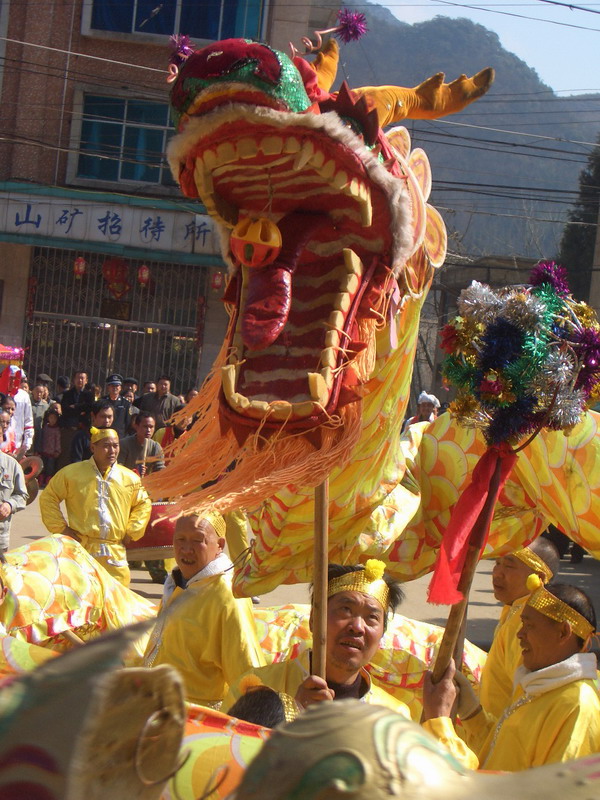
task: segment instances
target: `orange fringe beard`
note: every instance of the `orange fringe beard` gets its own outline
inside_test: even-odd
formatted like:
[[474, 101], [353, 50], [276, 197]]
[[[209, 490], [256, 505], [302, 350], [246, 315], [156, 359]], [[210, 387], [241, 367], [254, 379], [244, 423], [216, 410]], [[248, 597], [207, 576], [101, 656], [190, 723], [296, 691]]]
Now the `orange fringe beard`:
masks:
[[[184, 513], [203, 513], [212, 508], [222, 513], [239, 509], [251, 510], [286, 486], [292, 485], [311, 487], [323, 482], [335, 467], [341, 467], [348, 461], [361, 433], [362, 403], [360, 399], [341, 408], [325, 422], [303, 431], [287, 430], [284, 422], [278, 430], [268, 434], [258, 420], [256, 429], [251, 429], [242, 444], [232, 427], [221, 417], [219, 399], [221, 384], [220, 369], [226, 362], [229, 346], [226, 341], [197, 397], [175, 416], [176, 421], [195, 416], [197, 420], [190, 429], [165, 449], [165, 455], [172, 460], [166, 468], [147, 477], [143, 483], [154, 500], [168, 500], [175, 504], [169, 507], [169, 518], [175, 518]], [[201, 487], [211, 481], [211, 486]]]

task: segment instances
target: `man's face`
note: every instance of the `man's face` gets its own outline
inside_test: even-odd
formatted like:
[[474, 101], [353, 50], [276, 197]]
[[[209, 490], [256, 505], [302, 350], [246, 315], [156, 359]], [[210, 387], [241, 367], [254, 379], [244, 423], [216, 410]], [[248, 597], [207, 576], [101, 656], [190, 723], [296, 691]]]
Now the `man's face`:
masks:
[[107, 387], [107, 393], [110, 399], [114, 401], [119, 397], [121, 389], [121, 384], [108, 384]]
[[339, 683], [348, 683], [355, 679], [360, 668], [370, 662], [378, 648], [384, 632], [384, 611], [380, 603], [372, 597], [356, 591], [342, 591], [329, 598], [327, 608], [327, 679]]
[[114, 421], [114, 411], [112, 407], [107, 407], [99, 410], [96, 414], [92, 414], [92, 425], [97, 428], [110, 428]]
[[137, 438], [140, 443], [145, 439], [151, 439], [155, 430], [155, 420], [151, 417], [143, 418], [139, 422], [134, 425]]
[[114, 464], [117, 460], [119, 452], [119, 444], [118, 437], [114, 436], [107, 436], [90, 445], [93, 457], [100, 471], [104, 471]]
[[33, 387], [32, 395], [34, 402], [39, 403], [43, 398], [45, 393], [44, 390], [44, 386], [37, 385]]
[[213, 527], [207, 520], [196, 517], [182, 517], [177, 520], [173, 541], [175, 558], [184, 580], [188, 580], [214, 560], [223, 550], [225, 542], [223, 538], [218, 537]]
[[123, 387], [124, 391], [131, 391], [134, 395], [137, 390], [138, 386], [138, 384], [134, 382], [128, 381], [129, 382], [124, 382]]
[[170, 390], [170, 381], [166, 379], [162, 379], [158, 381], [156, 390], [159, 397], [166, 395]]
[[529, 592], [526, 583], [528, 577], [533, 570], [513, 555], [506, 555], [496, 559], [492, 574], [492, 582], [495, 598], [500, 602], [510, 605], [519, 598], [526, 596]]
[[423, 420], [428, 420], [433, 413], [436, 417], [436, 410], [435, 405], [431, 402], [423, 402], [417, 406], [419, 416]]
[[1, 439], [4, 440], [7, 431], [10, 423], [10, 415], [4, 411], [0, 411], [0, 431]]
[[88, 381], [87, 373], [83, 372], [79, 372], [74, 375], [73, 384], [78, 391], [82, 391], [85, 387]]
[[523, 665], [530, 670], [538, 670], [563, 660], [564, 656], [560, 648], [562, 623], [552, 620], [526, 604], [521, 615], [521, 627], [517, 634], [523, 655]]
[[16, 406], [14, 400], [11, 398], [7, 398], [2, 406], [3, 410], [9, 415], [9, 420], [14, 415]]
[[156, 385], [154, 382], [150, 381], [145, 383], [143, 389], [143, 393], [156, 392]]

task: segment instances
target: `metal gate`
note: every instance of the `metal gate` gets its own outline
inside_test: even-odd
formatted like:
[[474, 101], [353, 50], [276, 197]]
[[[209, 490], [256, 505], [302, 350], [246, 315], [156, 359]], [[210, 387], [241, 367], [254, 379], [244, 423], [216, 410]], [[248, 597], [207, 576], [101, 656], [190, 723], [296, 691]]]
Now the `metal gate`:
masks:
[[[163, 372], [173, 377], [172, 391], [183, 392], [197, 383], [199, 356], [202, 348], [204, 303], [207, 289], [208, 271], [206, 267], [127, 259], [126, 282], [130, 287], [118, 301], [113, 297], [102, 271], [108, 255], [53, 248], [35, 248], [30, 272], [25, 344], [26, 348], [25, 369], [32, 379], [43, 371], [55, 378], [59, 375], [71, 375], [75, 369], [86, 369], [92, 381], [104, 387], [106, 375], [118, 371], [123, 377], [134, 376], [141, 382], [155, 380]], [[150, 271], [150, 283], [145, 287], [138, 282], [138, 268], [146, 263]], [[86, 274], [79, 278], [74, 275], [74, 260], [81, 255], [86, 261]]]

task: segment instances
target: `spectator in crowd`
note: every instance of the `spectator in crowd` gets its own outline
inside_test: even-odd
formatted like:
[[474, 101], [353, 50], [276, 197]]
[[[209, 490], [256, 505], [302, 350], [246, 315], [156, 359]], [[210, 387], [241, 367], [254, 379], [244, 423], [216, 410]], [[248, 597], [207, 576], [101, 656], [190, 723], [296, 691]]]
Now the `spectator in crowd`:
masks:
[[0, 452], [0, 467], [2, 478], [0, 482], [0, 554], [4, 554], [9, 549], [9, 541], [11, 521], [14, 514], [25, 508], [28, 496], [23, 470], [15, 459], [4, 453]]
[[2, 400], [5, 396], [0, 392], [0, 431], [1, 435], [0, 444], [0, 451], [5, 452], [10, 452], [8, 437], [8, 433], [11, 417], [10, 413], [2, 408]]
[[91, 386], [92, 393], [94, 398], [94, 402], [95, 402], [100, 399], [101, 399], [102, 390], [100, 386], [99, 385], [94, 383]]
[[22, 378], [20, 382], [20, 387], [18, 387], [28, 394], [30, 394], [30, 389], [29, 382], [26, 378]]
[[403, 427], [403, 431], [407, 430], [409, 426], [418, 422], [432, 422], [437, 418], [440, 405], [438, 398], [435, 395], [422, 391], [418, 397], [417, 406], [417, 414], [406, 420]]
[[139, 412], [134, 419], [135, 434], [123, 438], [120, 443], [119, 463], [135, 471], [142, 477], [154, 471], [165, 469], [164, 456], [161, 446], [152, 439], [155, 428], [155, 420], [149, 412]]
[[151, 381], [146, 381], [143, 386], [141, 394], [142, 396], [147, 393], [156, 392], [156, 384], [155, 382], [150, 380]]
[[173, 414], [182, 408], [183, 405], [178, 397], [170, 392], [171, 386], [171, 380], [169, 376], [165, 375], [161, 375], [156, 385], [156, 391], [143, 394], [138, 403], [139, 411], [148, 411], [154, 416], [157, 430], [164, 427]]
[[77, 431], [85, 424], [94, 401], [93, 394], [88, 385], [88, 372], [83, 369], [77, 369], [73, 376], [73, 386], [63, 392], [61, 401], [62, 413], [60, 420], [61, 432], [61, 455], [59, 459], [59, 468], [69, 463], [72, 441]]
[[36, 383], [32, 391], [32, 408], [34, 431], [33, 450], [34, 454], [40, 452], [40, 441], [43, 422], [45, 414], [49, 407], [49, 403], [44, 398], [45, 391], [46, 387], [40, 383]]
[[115, 373], [108, 376], [106, 383], [106, 389], [107, 393], [103, 399], [108, 400], [112, 405], [114, 409], [114, 421], [112, 426], [117, 432], [120, 438], [125, 437], [130, 421], [130, 414], [131, 404], [121, 395], [122, 381], [121, 375]]
[[0, 407], [3, 413], [8, 419], [8, 424], [3, 430], [3, 439], [0, 445], [0, 451], [13, 455], [16, 451], [16, 446], [14, 432], [14, 428], [12, 424], [16, 406], [13, 398], [8, 395], [0, 393]]
[[[33, 443], [34, 429], [31, 400], [29, 393], [20, 387], [13, 396], [15, 408], [13, 417], [11, 421], [11, 434], [14, 439], [15, 448], [14, 452], [15, 456], [19, 459], [25, 455], [30, 449]], [[26, 376], [22, 371], [21, 383]]]
[[[131, 390], [133, 393], [134, 399], [137, 395], [139, 384], [137, 379], [131, 377], [127, 377], [123, 379], [123, 386], [122, 391], [124, 395], [126, 391]], [[132, 400], [132, 406], [134, 403]]]
[[[119, 440], [116, 431], [110, 428], [98, 429], [93, 427], [90, 432], [92, 456], [88, 461], [71, 464], [56, 473], [40, 497], [40, 510], [43, 522], [51, 533], [67, 535], [75, 539], [118, 580], [127, 586], [131, 582], [125, 547], [128, 541], [142, 538], [151, 514], [151, 502], [137, 474], [118, 464]], [[68, 523], [61, 511], [61, 501], [65, 504]]]
[[45, 486], [55, 473], [57, 468], [57, 462], [60, 454], [61, 440], [61, 433], [59, 425], [60, 414], [56, 409], [56, 405], [51, 405], [46, 412], [44, 418], [40, 436], [40, 454], [42, 458], [44, 466], [43, 473], [40, 479], [40, 486]]
[[198, 395], [198, 390], [194, 387], [190, 388], [184, 395], [184, 401], [187, 405], [190, 401], [191, 400]]
[[56, 391], [52, 398], [61, 404], [64, 392], [70, 388], [71, 384], [70, 380], [68, 376], [58, 376], [56, 383]]
[[[114, 417], [114, 408], [109, 400], [104, 399], [98, 401], [93, 404], [91, 412], [91, 426], [100, 429], [109, 428], [113, 427]], [[90, 425], [85, 428], [80, 430], [74, 436], [71, 447], [70, 463], [73, 463], [90, 459], [92, 454], [90, 444]]]

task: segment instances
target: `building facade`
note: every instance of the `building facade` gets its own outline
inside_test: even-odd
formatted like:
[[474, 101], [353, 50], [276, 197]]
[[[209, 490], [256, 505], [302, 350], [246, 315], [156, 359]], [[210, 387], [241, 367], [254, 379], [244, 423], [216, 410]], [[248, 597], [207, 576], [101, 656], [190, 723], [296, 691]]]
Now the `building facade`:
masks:
[[169, 121], [167, 71], [170, 34], [188, 33], [197, 48], [218, 38], [239, 37], [262, 39], [283, 50], [329, 18], [331, 9], [259, 0], [210, 0], [206, 3], [178, 0], [157, 4], [152, 0], [51, 0], [43, 6], [33, 0], [4, 0], [0, 5], [0, 86], [2, 114], [0, 138], [0, 342], [27, 347], [25, 367], [32, 377], [44, 371], [54, 378], [84, 366], [98, 384], [113, 370], [146, 381], [166, 371], [175, 378], [177, 391], [184, 391], [205, 376], [221, 343], [226, 320], [220, 299], [225, 271], [214, 226], [202, 206], [182, 198], [163, 155], [172, 129]]

